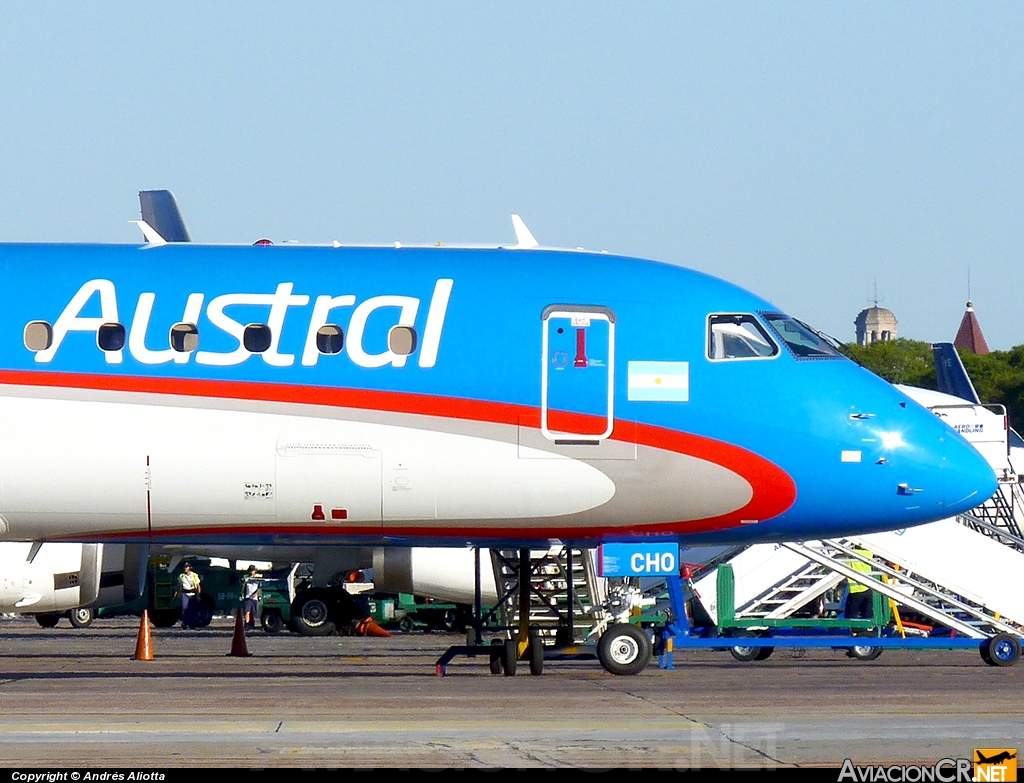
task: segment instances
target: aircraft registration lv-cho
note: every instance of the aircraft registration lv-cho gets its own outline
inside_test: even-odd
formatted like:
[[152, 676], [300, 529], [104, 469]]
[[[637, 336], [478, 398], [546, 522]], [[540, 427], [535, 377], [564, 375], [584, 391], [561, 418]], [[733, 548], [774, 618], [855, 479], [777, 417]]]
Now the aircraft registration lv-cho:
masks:
[[153, 232], [147, 245], [0, 245], [0, 483], [0, 526], [4, 540], [212, 544], [493, 545], [669, 539], [687, 543], [802, 539], [907, 526], [946, 517], [979, 504], [997, 489], [992, 469], [963, 438], [898, 390], [845, 359], [810, 329], [738, 287], [683, 267], [609, 254], [542, 249], [529, 240], [510, 247], [207, 246], [164, 242]]

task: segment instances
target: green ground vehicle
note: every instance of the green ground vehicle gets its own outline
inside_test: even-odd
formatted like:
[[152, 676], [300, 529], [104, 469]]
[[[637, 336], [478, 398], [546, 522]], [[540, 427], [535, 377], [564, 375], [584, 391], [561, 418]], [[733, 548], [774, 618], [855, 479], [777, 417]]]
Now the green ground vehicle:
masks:
[[[180, 598], [174, 595], [185, 560], [176, 563], [172, 570], [170, 557], [150, 558], [144, 593], [137, 600], [120, 606], [99, 608], [96, 613], [99, 618], [123, 615], [140, 615], [144, 609], [148, 609], [151, 620], [156, 627], [171, 627], [181, 619]], [[229, 614], [240, 607], [241, 574], [231, 568], [212, 565], [209, 558], [188, 558], [201, 581], [202, 589], [194, 623], [198, 627], [207, 627], [215, 614]]]
[[261, 626], [267, 634], [277, 634], [289, 627], [291, 623], [291, 611], [293, 591], [291, 587], [293, 574], [295, 570], [294, 566], [287, 571], [273, 571], [267, 572], [260, 578], [261, 596], [259, 605]]
[[472, 621], [472, 607], [451, 603], [447, 603], [405, 593], [399, 593], [395, 601], [394, 618], [402, 632], [411, 632], [415, 630], [431, 631], [435, 630], [456, 631], [463, 632]]
[[301, 635], [320, 636], [346, 632], [358, 621], [372, 614], [361, 591], [362, 583], [315, 586], [313, 582], [313, 566], [308, 563], [295, 563], [288, 569], [269, 572], [261, 578], [260, 623], [267, 633], [279, 633], [286, 628]]

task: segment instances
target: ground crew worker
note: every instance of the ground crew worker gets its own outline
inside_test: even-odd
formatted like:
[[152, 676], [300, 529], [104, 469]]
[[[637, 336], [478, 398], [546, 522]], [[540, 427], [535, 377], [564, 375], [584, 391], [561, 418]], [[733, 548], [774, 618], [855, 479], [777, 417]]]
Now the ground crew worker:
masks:
[[198, 575], [192, 571], [191, 563], [185, 562], [183, 572], [179, 575], [178, 586], [178, 592], [181, 597], [181, 625], [182, 629], [194, 628], [194, 617], [201, 590], [201, 581]]
[[260, 578], [255, 565], [250, 565], [247, 571], [247, 575], [243, 582], [243, 614], [245, 619], [245, 623], [248, 628], [255, 628], [255, 621], [258, 614], [258, 603], [261, 597], [261, 585]]
[[[844, 609], [844, 618], [849, 619], [869, 619], [873, 617], [873, 592], [866, 584], [848, 579], [848, 593]], [[865, 562], [859, 559], [855, 559], [850, 564], [851, 569], [868, 577], [872, 571], [872, 567], [869, 562]], [[873, 559], [873, 553], [861, 547], [855, 547], [853, 551], [869, 560]]]

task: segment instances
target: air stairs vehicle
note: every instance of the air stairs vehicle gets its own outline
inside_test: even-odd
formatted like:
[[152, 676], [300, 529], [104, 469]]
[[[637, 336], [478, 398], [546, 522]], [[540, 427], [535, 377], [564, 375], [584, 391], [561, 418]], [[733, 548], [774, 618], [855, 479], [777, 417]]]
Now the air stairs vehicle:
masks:
[[[646, 596], [637, 584], [629, 580], [602, 578], [598, 573], [597, 550], [558, 545], [545, 549], [477, 549], [477, 558], [490, 556], [497, 599], [490, 614], [482, 615], [478, 588], [476, 616], [481, 620], [469, 634], [468, 645], [451, 647], [437, 662], [437, 674], [445, 674], [447, 665], [458, 655], [489, 655], [492, 674], [515, 675], [520, 660], [528, 662], [531, 675], [541, 675], [545, 657], [597, 657], [607, 671], [617, 674], [630, 674], [645, 668], [650, 659], [651, 646], [645, 632], [628, 622], [638, 609], [655, 603], [655, 598]], [[497, 613], [502, 634], [486, 646], [482, 644], [480, 626], [490, 623]], [[614, 650], [629, 650], [625, 659]]]

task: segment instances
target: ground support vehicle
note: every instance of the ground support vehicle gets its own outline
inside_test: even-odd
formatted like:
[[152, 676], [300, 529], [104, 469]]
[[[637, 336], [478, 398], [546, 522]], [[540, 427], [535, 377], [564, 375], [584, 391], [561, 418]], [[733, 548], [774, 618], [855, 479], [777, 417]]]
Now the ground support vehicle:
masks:
[[405, 632], [420, 630], [427, 631], [442, 630], [452, 632], [463, 632], [472, 624], [473, 612], [472, 607], [463, 604], [443, 602], [406, 593], [400, 593], [389, 599], [381, 600], [392, 600], [393, 612], [391, 617], [374, 617], [379, 623], [390, 622], [397, 622], [399, 629]]
[[291, 619], [292, 596], [289, 586], [289, 577], [295, 566], [286, 573], [274, 571], [263, 575], [260, 579], [261, 598], [259, 604], [259, 613], [261, 626], [267, 634], [276, 634], [290, 627]]
[[265, 632], [273, 634], [288, 629], [300, 635], [315, 636], [350, 633], [358, 621], [371, 617], [379, 621], [374, 612], [385, 612], [386, 608], [382, 605], [374, 609], [367, 595], [373, 588], [372, 584], [348, 581], [319, 586], [313, 583], [313, 565], [309, 563], [295, 563], [286, 571], [272, 571], [261, 579], [260, 622]]
[[[476, 569], [475, 601], [466, 646], [452, 646], [436, 663], [436, 673], [442, 677], [455, 656], [488, 657], [492, 674], [516, 675], [520, 662], [527, 665], [531, 675], [541, 675], [545, 660], [597, 658], [606, 670], [615, 674], [634, 674], [645, 668], [651, 659], [653, 644], [649, 631], [638, 626], [639, 592], [625, 580], [610, 587], [607, 580], [597, 577], [594, 551], [555, 546], [545, 550], [490, 550], [498, 599], [498, 604], [486, 612], [482, 606], [478, 549]], [[485, 629], [502, 634], [484, 645], [482, 635]]]
[[876, 618], [869, 620], [790, 618], [777, 622], [759, 618], [743, 621], [737, 619], [728, 607], [732, 607], [732, 571], [725, 563], [718, 572], [719, 606], [719, 625], [710, 627], [691, 628], [686, 616], [683, 580], [672, 576], [666, 580], [673, 619], [660, 628], [658, 650], [660, 669], [674, 669], [672, 653], [677, 649], [704, 649], [727, 650], [739, 661], [759, 661], [767, 659], [776, 648], [817, 648], [846, 649], [850, 657], [860, 660], [873, 660], [885, 649], [977, 649], [985, 663], [994, 666], [1013, 666], [1021, 656], [1021, 637], [1004, 631], [982, 639], [965, 636], [917, 637], [907, 638], [895, 635], [895, 629], [886, 625], [888, 604], [879, 593], [874, 596]]
[[[150, 619], [156, 627], [171, 627], [181, 620], [180, 596], [175, 596], [179, 576], [182, 571], [185, 560], [175, 561], [168, 557], [150, 558], [144, 593], [135, 601], [119, 606], [101, 608], [95, 612], [98, 618], [130, 614], [141, 615], [143, 610], [148, 610]], [[200, 577], [202, 588], [193, 623], [196, 628], [207, 627], [216, 613], [229, 614], [240, 608], [240, 574], [232, 568], [213, 565], [208, 558], [188, 558], [194, 570]]]

